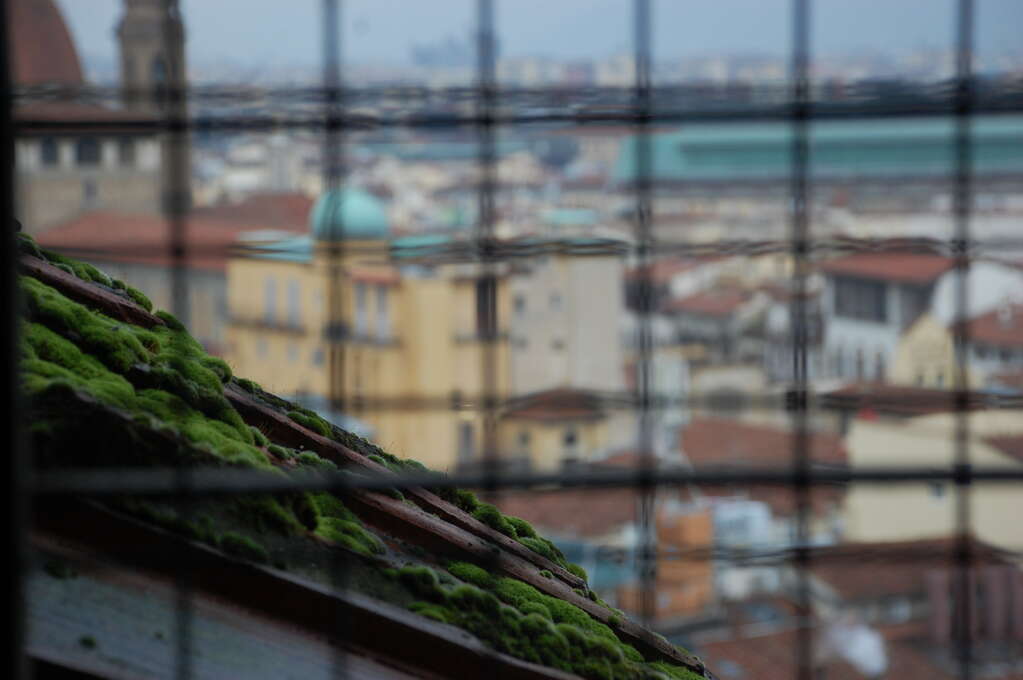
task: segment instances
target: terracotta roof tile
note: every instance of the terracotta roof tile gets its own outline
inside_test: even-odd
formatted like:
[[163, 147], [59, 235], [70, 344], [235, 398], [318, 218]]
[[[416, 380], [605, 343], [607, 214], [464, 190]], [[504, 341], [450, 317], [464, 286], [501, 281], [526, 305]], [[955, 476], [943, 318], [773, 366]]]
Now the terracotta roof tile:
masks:
[[603, 418], [605, 414], [599, 396], [590, 391], [571, 388], [557, 388], [523, 396], [515, 399], [507, 408], [504, 414], [505, 418], [546, 421], [595, 420]]
[[730, 316], [750, 300], [750, 295], [747, 291], [736, 289], [714, 289], [700, 292], [683, 298], [669, 300], [662, 306], [662, 311], [673, 313], [686, 313], [706, 316], [723, 317]]
[[[118, 213], [94, 212], [54, 227], [38, 237], [39, 245], [95, 261], [128, 262], [161, 266], [173, 265], [170, 248], [171, 225], [165, 218], [155, 215], [141, 215]], [[197, 269], [224, 271], [229, 255], [238, 235], [243, 231], [270, 228], [270, 225], [245, 223], [241, 221], [197, 218], [187, 220], [186, 233], [187, 243], [190, 250], [187, 267]]]
[[[711, 465], [790, 466], [794, 459], [795, 438], [790, 430], [768, 425], [754, 424], [728, 419], [707, 417], [694, 419], [683, 428], [680, 440], [682, 450], [694, 466]], [[810, 460], [819, 463], [843, 465], [847, 462], [846, 450], [839, 435], [817, 432], [809, 434]]]
[[221, 220], [240, 221], [300, 231], [305, 231], [313, 204], [313, 200], [304, 194], [285, 192], [283, 193], [262, 193], [250, 195], [238, 203], [213, 205], [195, 208], [192, 213], [193, 217]]
[[506, 514], [523, 518], [539, 528], [558, 534], [592, 538], [598, 538], [617, 532], [627, 525], [637, 521], [639, 494], [633, 489], [618, 488], [614, 489], [562, 489], [547, 491], [512, 492], [502, 493], [495, 504]]
[[13, 62], [14, 80], [17, 85], [56, 84], [70, 86], [84, 85], [83, 73], [74, 42], [61, 13], [53, 0], [12, 0], [8, 5], [9, 33], [12, 43], [11, 58]]
[[819, 266], [820, 270], [826, 273], [897, 282], [925, 284], [934, 280], [955, 266], [952, 258], [939, 255], [912, 253], [859, 253], [824, 261]]
[[969, 338], [973, 341], [1000, 347], [1023, 348], [1023, 304], [1012, 304], [1000, 309], [993, 310], [970, 320], [967, 324], [966, 330]]

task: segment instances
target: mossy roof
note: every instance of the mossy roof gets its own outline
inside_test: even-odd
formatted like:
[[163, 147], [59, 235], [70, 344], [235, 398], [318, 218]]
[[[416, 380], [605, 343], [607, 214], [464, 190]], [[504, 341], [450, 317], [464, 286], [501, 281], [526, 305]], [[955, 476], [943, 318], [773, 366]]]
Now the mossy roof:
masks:
[[[598, 600], [586, 584], [586, 574], [523, 520], [506, 516], [467, 491], [440, 486], [435, 494], [420, 488], [346, 492], [312, 491], [192, 499], [186, 507], [176, 500], [119, 496], [102, 501], [108, 511], [170, 531], [245, 561], [261, 563], [314, 580], [333, 582], [340, 566], [348, 587], [438, 622], [459, 627], [505, 655], [590, 678], [704, 678], [700, 661], [646, 632]], [[25, 303], [21, 337], [21, 376], [29, 410], [29, 434], [38, 468], [166, 467], [191, 466], [254, 469], [273, 475], [426, 473], [422, 464], [396, 456], [233, 373], [224, 361], [208, 355], [169, 312], [155, 312], [145, 295], [87, 265], [38, 248], [30, 238], [20, 236], [24, 267], [20, 281]], [[469, 536], [473, 550], [454, 549]]]

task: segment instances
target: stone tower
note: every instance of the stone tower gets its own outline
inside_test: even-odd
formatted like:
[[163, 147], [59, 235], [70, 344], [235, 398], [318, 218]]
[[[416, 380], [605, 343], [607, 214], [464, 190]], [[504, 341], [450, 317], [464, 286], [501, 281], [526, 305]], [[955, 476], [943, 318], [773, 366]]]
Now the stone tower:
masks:
[[185, 32], [178, 5], [178, 0], [124, 0], [124, 14], [116, 29], [121, 59], [121, 80], [125, 107], [165, 111], [174, 105], [173, 96], [182, 92], [186, 83], [185, 44]]
[[[184, 121], [188, 114], [186, 91], [187, 75], [185, 52], [185, 29], [177, 0], [124, 0], [124, 13], [116, 28], [121, 58], [121, 82], [124, 108], [155, 116]], [[184, 214], [191, 206], [191, 176], [188, 132], [179, 128], [163, 133], [161, 142], [162, 158], [162, 205], [164, 213], [171, 216]]]

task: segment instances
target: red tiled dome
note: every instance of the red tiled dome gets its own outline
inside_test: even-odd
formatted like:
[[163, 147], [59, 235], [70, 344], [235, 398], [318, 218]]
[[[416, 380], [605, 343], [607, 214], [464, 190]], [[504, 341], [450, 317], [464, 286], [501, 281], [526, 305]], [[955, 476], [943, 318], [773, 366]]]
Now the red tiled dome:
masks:
[[15, 83], [19, 85], [35, 85], [47, 83], [66, 85], [83, 85], [84, 80], [80, 62], [73, 40], [61, 13], [53, 0], [10, 0], [8, 4], [10, 34], [13, 47], [11, 57], [13, 63]]

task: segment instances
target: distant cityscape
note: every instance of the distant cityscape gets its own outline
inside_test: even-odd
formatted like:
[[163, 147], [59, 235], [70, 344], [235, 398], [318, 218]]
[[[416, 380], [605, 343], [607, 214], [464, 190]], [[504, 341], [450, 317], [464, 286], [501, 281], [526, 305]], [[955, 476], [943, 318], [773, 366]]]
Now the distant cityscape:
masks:
[[[954, 461], [958, 393], [970, 400], [969, 445], [975, 466], [1023, 466], [1023, 242], [1023, 115], [996, 111], [974, 116], [970, 126], [971, 252], [966, 315], [959, 309], [956, 216], [957, 129], [951, 116], [834, 117], [809, 124], [807, 216], [814, 245], [804, 262], [792, 249], [792, 126], [785, 120], [653, 122], [642, 136], [628, 120], [629, 94], [586, 97], [571, 88], [629, 88], [636, 67], [630, 54], [570, 62], [534, 57], [499, 57], [496, 74], [501, 85], [549, 88], [546, 99], [517, 98], [499, 112], [541, 119], [537, 124], [499, 126], [490, 146], [481, 150], [478, 129], [453, 119], [473, 112], [473, 103], [383, 86], [447, 87], [473, 84], [473, 46], [449, 38], [412, 48], [410, 66], [352, 65], [346, 76], [352, 85], [380, 85], [371, 98], [345, 103], [354, 120], [338, 153], [324, 147], [321, 100], [274, 100], [273, 85], [319, 85], [318, 66], [183, 64], [182, 44], [158, 45], [168, 62], [127, 84], [119, 64], [85, 60], [92, 84], [136, 87], [140, 101], [62, 109], [63, 102], [26, 102], [18, 116], [31, 121], [77, 117], [108, 122], [109, 131], [33, 132], [18, 138], [19, 215], [43, 246], [78, 256], [148, 293], [159, 308], [175, 303], [164, 201], [176, 190], [170, 157], [187, 169], [188, 239], [186, 322], [192, 334], [236, 371], [393, 450], [449, 472], [480, 470], [485, 453], [497, 452], [501, 471], [627, 470], [651, 459], [659, 470], [791, 466], [796, 439], [785, 401], [799, 376], [813, 392], [805, 448], [814, 470], [876, 469], [903, 463], [933, 469]], [[714, 659], [724, 678], [766, 677], [742, 649], [791, 645], [804, 613], [795, 609], [796, 575], [792, 564], [762, 555], [809, 546], [835, 554], [855, 548], [875, 557], [900, 546], [948, 552], [955, 530], [955, 485], [938, 481], [899, 488], [834, 484], [797, 498], [790, 489], [754, 485], [664, 488], [651, 505], [657, 544], [653, 625]], [[931, 677], [948, 663], [950, 572], [943, 563], [915, 571], [904, 564], [864, 577], [857, 561], [813, 573], [813, 614], [827, 634], [842, 640], [848, 629], [880, 631], [899, 677]], [[502, 494], [501, 509], [532, 521], [589, 570], [597, 593], [631, 613], [641, 610], [635, 568], [642, 542], [636, 489], [540, 489]], [[866, 54], [821, 60], [814, 65], [814, 95], [829, 104], [948, 102], [953, 54], [922, 49], [897, 58]], [[762, 105], [786, 102], [786, 61], [766, 55], [719, 55], [654, 63], [654, 84], [686, 86], [654, 102], [665, 110]], [[250, 132], [210, 127], [179, 138], [137, 123], [167, 114], [160, 88], [243, 82], [244, 101], [221, 102], [208, 90], [191, 112], [211, 119], [249, 115], [309, 122]], [[971, 542], [1008, 551], [1023, 548], [1018, 491], [993, 484], [972, 489]], [[978, 65], [980, 96], [1020, 100], [1023, 51]], [[1000, 645], [1023, 627], [996, 620], [976, 662], [987, 677], [1004, 677]], [[151, 59], [144, 11], [122, 24], [121, 57]], [[1016, 560], [998, 557], [984, 597], [1023, 590]], [[500, 262], [482, 261], [475, 246], [483, 225]], [[638, 209], [645, 207], [654, 251], [639, 248]], [[660, 398], [639, 423], [633, 399], [645, 390]], [[565, 111], [596, 116], [584, 124], [542, 119]], [[498, 397], [500, 412], [489, 422], [479, 405]], [[74, 57], [68, 85], [87, 85]]]

